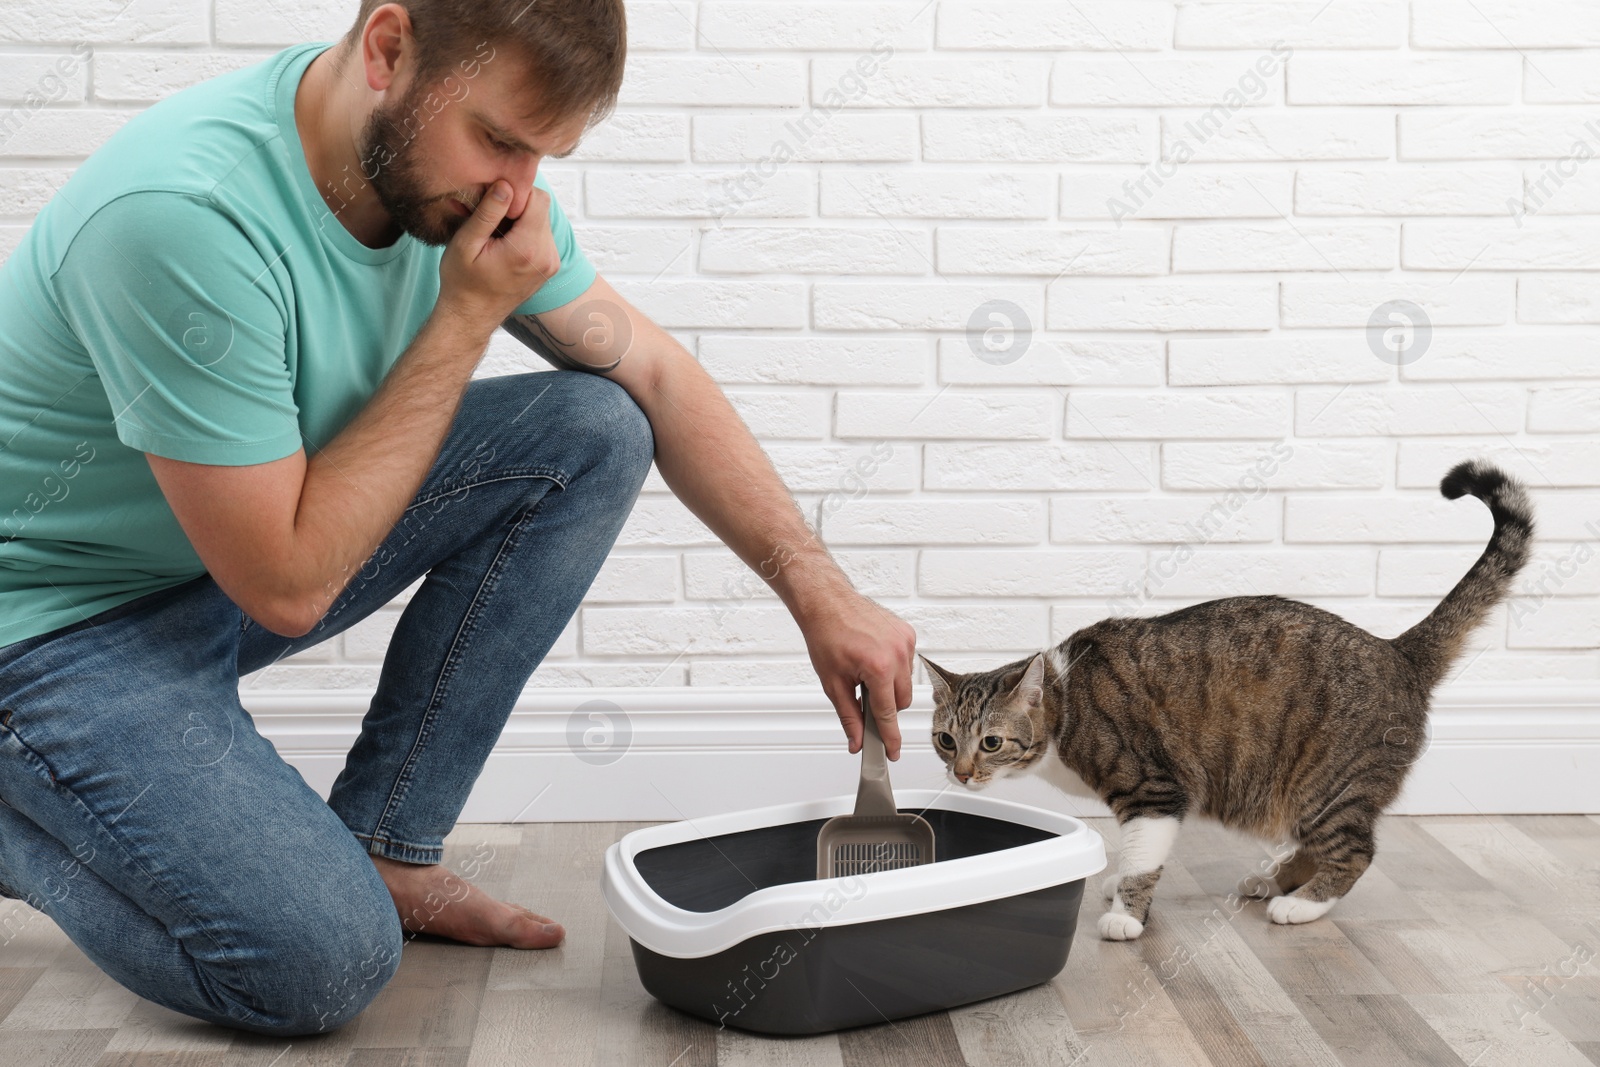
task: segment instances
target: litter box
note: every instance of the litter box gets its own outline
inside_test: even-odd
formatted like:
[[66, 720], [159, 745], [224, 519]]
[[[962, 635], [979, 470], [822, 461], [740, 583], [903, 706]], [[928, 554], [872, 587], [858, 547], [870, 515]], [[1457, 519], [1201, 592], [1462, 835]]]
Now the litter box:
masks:
[[812, 1034], [889, 1021], [999, 996], [1049, 981], [1064, 967], [1072, 944], [1085, 879], [1106, 868], [1104, 844], [1098, 833], [1075, 817], [979, 794], [924, 789], [895, 791], [897, 810], [922, 815], [934, 826], [936, 860], [929, 864], [817, 881], [817, 832], [828, 818], [853, 811], [855, 794], [656, 825], [630, 832], [606, 850], [602, 889], [610, 911], [628, 935], [641, 983], [652, 996], [673, 1007], [718, 1024], [764, 1034]]

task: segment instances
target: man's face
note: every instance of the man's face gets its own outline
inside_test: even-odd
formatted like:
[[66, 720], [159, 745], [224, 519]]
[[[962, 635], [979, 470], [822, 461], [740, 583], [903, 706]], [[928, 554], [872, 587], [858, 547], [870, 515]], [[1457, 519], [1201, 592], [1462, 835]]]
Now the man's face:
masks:
[[514, 187], [506, 218], [518, 218], [528, 202], [539, 162], [546, 156], [564, 156], [575, 148], [587, 118], [580, 115], [544, 132], [518, 116], [530, 109], [511, 55], [502, 49], [495, 58], [478, 66], [472, 79], [452, 69], [440, 84], [419, 86], [414, 79], [398, 102], [376, 107], [367, 120], [356, 148], [376, 194], [395, 226], [427, 245], [442, 246], [449, 241], [496, 180], [504, 178]]

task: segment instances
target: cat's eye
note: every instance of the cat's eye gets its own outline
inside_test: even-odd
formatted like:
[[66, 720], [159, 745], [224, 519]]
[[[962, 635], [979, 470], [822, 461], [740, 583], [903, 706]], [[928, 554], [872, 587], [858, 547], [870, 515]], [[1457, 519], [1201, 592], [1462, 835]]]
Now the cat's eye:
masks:
[[1003, 746], [1003, 739], [995, 735], [986, 735], [980, 742], [982, 749], [987, 752], [996, 752]]
[[954, 738], [947, 732], [938, 732], [935, 736], [935, 740], [939, 747], [946, 749], [954, 749]]

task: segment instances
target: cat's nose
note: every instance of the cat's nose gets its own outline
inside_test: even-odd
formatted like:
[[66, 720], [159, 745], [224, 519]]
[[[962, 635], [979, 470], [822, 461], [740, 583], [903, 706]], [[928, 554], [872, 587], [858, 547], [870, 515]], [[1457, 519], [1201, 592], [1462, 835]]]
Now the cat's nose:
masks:
[[965, 784], [970, 779], [971, 775], [967, 773], [955, 772], [955, 776], [961, 784]]

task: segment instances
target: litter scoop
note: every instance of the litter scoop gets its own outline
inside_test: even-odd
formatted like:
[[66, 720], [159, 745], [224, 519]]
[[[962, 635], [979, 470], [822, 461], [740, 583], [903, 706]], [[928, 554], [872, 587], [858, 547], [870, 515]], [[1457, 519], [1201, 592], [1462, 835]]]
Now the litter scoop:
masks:
[[934, 833], [931, 824], [920, 815], [898, 813], [889, 780], [885, 747], [869, 703], [867, 687], [860, 685], [864, 724], [860, 779], [854, 814], [833, 816], [820, 827], [817, 840], [817, 879], [853, 876], [934, 862]]

